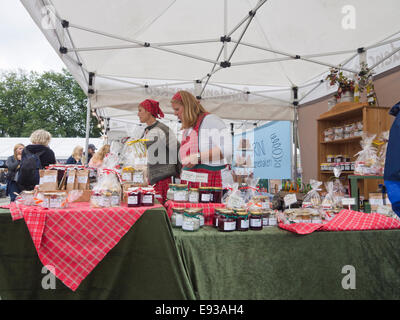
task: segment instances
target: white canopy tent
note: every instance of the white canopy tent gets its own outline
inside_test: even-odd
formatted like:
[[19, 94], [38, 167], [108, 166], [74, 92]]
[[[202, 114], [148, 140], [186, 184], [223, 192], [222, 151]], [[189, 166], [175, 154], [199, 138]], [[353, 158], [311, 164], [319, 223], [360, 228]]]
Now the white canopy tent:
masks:
[[399, 0], [370, 1], [360, 0], [206, 0], [200, 1], [178, 0], [21, 0], [36, 23], [89, 97], [88, 120], [91, 111], [108, 122], [137, 123], [136, 111], [138, 103], [147, 98], [158, 100], [165, 114], [173, 114], [169, 100], [178, 89], [191, 90], [208, 110], [226, 119], [241, 120], [289, 120], [294, 122], [294, 129], [297, 133], [297, 108], [302, 104], [334, 92], [324, 80], [331, 67], [338, 66], [350, 75], [359, 73], [359, 62], [364, 61], [379, 73], [399, 65], [400, 37]]

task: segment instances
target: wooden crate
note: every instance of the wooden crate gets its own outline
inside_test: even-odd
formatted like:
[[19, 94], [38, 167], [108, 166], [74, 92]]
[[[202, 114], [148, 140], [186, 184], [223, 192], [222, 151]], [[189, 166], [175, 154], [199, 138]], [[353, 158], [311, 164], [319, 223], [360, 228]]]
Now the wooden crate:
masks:
[[[327, 155], [349, 155], [353, 163], [356, 159], [355, 154], [361, 150], [361, 137], [355, 137], [336, 141], [324, 142], [324, 130], [329, 128], [342, 126], [357, 122], [362, 121], [363, 125], [363, 131], [372, 134], [380, 134], [385, 131], [390, 130], [393, 121], [393, 117], [388, 114], [390, 108], [386, 107], [370, 106], [364, 103], [356, 103], [345, 102], [336, 105], [329, 111], [321, 115], [318, 119], [317, 131], [318, 137], [318, 180], [326, 182], [333, 176], [333, 172], [325, 172], [321, 170], [320, 163], [327, 163]], [[365, 180], [359, 182], [360, 195], [364, 196], [365, 199], [368, 199], [370, 193], [376, 192], [380, 183], [383, 183], [383, 180]], [[343, 171], [342, 176], [354, 175], [354, 171]]]

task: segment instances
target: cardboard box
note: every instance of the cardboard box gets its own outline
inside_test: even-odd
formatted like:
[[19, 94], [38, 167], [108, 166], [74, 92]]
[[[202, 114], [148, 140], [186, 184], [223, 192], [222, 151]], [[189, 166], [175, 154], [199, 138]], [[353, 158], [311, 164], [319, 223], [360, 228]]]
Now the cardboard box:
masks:
[[386, 207], [391, 210], [392, 210], [391, 202], [390, 201], [386, 193], [385, 198], [385, 205], [383, 198], [382, 193], [370, 193], [369, 196], [369, 201], [371, 208], [371, 212], [377, 212], [379, 207], [381, 206]]

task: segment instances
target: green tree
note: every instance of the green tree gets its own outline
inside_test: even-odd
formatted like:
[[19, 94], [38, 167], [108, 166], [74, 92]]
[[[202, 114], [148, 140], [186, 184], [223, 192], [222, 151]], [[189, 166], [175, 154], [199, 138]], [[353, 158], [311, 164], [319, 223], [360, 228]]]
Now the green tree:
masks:
[[[40, 129], [44, 129], [50, 132], [54, 137], [84, 137], [86, 130], [86, 111], [87, 97], [70, 73], [64, 69], [61, 73], [53, 72], [38, 73], [34, 72], [16, 71], [11, 71], [0, 74], [0, 136], [21, 137], [28, 136], [35, 130]], [[96, 127], [98, 123], [96, 117], [91, 117], [90, 137], [99, 137], [101, 134], [100, 129]]]

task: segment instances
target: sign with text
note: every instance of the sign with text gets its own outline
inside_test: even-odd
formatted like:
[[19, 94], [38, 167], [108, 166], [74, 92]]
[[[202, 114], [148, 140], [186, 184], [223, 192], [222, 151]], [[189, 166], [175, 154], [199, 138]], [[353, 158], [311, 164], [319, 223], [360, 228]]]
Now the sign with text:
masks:
[[293, 204], [297, 203], [297, 199], [296, 194], [292, 193], [293, 194], [287, 194], [284, 198], [284, 202], [286, 207], [288, 207]]
[[262, 179], [291, 179], [292, 171], [292, 152], [291, 129], [291, 121], [274, 121], [249, 131], [234, 136], [234, 167], [240, 167], [253, 168], [255, 177]]
[[208, 174], [204, 173], [199, 173], [186, 170], [182, 170], [181, 179], [186, 181], [200, 183], [207, 183], [208, 181]]
[[342, 198], [342, 205], [345, 206], [355, 205], [356, 203], [356, 202], [355, 198]]

